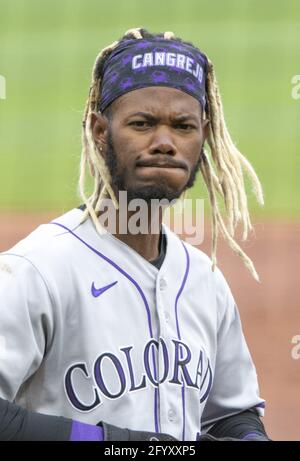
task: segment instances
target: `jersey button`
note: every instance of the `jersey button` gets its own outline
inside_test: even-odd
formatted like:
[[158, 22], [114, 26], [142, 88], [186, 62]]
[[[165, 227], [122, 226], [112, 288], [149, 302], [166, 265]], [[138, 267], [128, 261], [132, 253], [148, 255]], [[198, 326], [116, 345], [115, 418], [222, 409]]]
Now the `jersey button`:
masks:
[[164, 311], [165, 321], [168, 323], [170, 319], [170, 316], [168, 312], [166, 311]]
[[174, 410], [170, 409], [168, 412], [168, 418], [170, 422], [171, 420], [171, 422], [175, 420], [175, 417], [176, 415]]
[[167, 283], [165, 279], [163, 278], [161, 278], [159, 282], [159, 286], [161, 291], [162, 291], [167, 287]]

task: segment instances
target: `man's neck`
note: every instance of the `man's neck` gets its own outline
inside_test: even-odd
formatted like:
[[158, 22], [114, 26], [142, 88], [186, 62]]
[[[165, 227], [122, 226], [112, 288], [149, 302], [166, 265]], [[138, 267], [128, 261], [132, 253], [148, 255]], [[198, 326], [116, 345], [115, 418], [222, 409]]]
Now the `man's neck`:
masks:
[[137, 252], [137, 253], [148, 261], [153, 261], [158, 257], [159, 253], [159, 244], [160, 234], [140, 234], [136, 235], [128, 234], [115, 234], [115, 237], [130, 247]]
[[[163, 213], [161, 209], [154, 211], [149, 211], [146, 224], [139, 223], [139, 228], [143, 231], [136, 233], [134, 231], [134, 227], [130, 221], [135, 214], [132, 212], [127, 212], [127, 220], [121, 224], [120, 211], [116, 209], [116, 231], [112, 234], [121, 241], [130, 247], [148, 261], [155, 260], [159, 254], [159, 244]], [[101, 214], [100, 216], [100, 222], [101, 220]]]

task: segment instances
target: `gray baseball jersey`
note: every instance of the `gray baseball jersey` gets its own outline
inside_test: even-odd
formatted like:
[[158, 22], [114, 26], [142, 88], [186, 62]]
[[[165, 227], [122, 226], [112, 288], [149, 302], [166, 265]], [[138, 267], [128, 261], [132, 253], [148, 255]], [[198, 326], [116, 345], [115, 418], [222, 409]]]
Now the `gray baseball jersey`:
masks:
[[29, 409], [53, 415], [60, 415], [91, 424], [103, 421], [135, 430], [158, 431], [168, 433], [181, 440], [194, 440], [202, 428], [225, 417], [253, 407], [261, 415], [265, 403], [259, 396], [256, 372], [242, 332], [239, 315], [231, 292], [221, 272], [217, 269], [212, 273], [210, 259], [203, 253], [182, 241], [164, 225], [167, 244], [165, 260], [159, 270], [131, 248], [110, 234], [99, 235], [90, 220], [80, 225], [81, 209], [74, 209], [50, 223], [42, 225], [11, 249], [1, 255], [0, 288], [0, 337], [2, 341], [2, 353], [0, 357], [0, 396], [15, 401]]

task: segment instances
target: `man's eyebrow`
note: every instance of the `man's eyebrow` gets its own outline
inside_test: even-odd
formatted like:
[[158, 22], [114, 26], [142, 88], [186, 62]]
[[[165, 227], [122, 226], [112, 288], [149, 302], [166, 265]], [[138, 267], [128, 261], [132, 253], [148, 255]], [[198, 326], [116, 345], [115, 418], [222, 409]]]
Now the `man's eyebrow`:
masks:
[[182, 114], [184, 115], [179, 115], [174, 117], [174, 120], [177, 122], [192, 121], [198, 122], [199, 120], [200, 119], [196, 116], [192, 114]]
[[158, 119], [153, 114], [146, 112], [140, 112], [142, 111], [130, 114], [129, 114], [128, 118], [134, 117], [137, 116], [143, 117], [147, 119], [152, 121], [156, 121]]
[[[176, 122], [192, 121], [199, 122], [199, 121], [198, 117], [192, 114], [181, 114], [183, 115], [178, 115], [172, 118]], [[156, 121], [160, 119], [160, 117], [154, 116], [152, 113], [139, 111], [129, 115], [128, 118], [130, 118], [136, 116], [144, 117], [146, 119], [150, 121]]]

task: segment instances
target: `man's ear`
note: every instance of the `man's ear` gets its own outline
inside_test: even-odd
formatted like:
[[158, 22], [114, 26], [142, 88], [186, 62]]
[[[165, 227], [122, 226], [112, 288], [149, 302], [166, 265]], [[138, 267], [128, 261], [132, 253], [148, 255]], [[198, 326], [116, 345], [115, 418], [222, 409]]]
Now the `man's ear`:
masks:
[[104, 151], [107, 143], [108, 126], [108, 122], [107, 118], [100, 114], [95, 112], [94, 111], [91, 115], [91, 128], [94, 141], [98, 148], [102, 147]]
[[[108, 127], [108, 121], [105, 117], [98, 113], [92, 111], [91, 118], [91, 127], [93, 139], [100, 155], [105, 156], [106, 150]], [[95, 177], [95, 169], [90, 158], [89, 157], [88, 162], [91, 176]]]
[[203, 135], [203, 140], [205, 141], [207, 139], [209, 130], [210, 121], [209, 119], [205, 119], [201, 121], [202, 125]]

